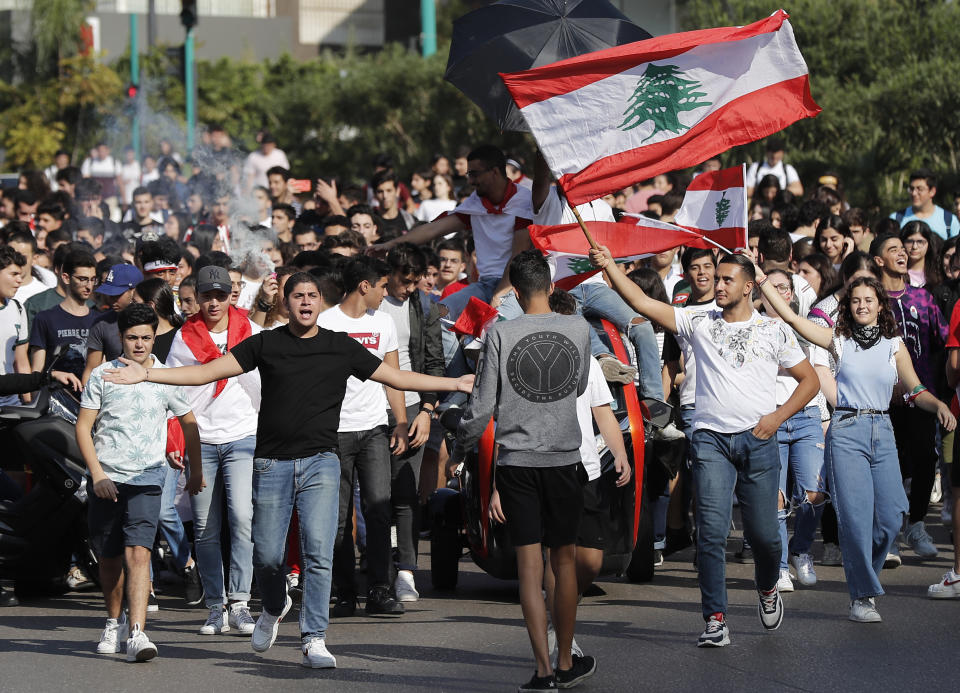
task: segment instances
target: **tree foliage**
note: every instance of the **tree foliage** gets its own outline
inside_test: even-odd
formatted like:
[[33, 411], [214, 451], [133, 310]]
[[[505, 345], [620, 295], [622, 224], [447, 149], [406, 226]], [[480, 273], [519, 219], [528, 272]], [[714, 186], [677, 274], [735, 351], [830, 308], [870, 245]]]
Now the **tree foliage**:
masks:
[[[909, 202], [904, 191], [910, 170], [925, 165], [941, 175], [940, 194], [948, 193], [957, 180], [960, 125], [955, 115], [960, 107], [960, 92], [954, 84], [960, 69], [960, 57], [956, 49], [956, 30], [960, 23], [960, 5], [943, 0], [795, 0], [786, 7], [800, 48], [809, 67], [812, 95], [824, 111], [815, 118], [797, 122], [784, 133], [789, 146], [787, 157], [807, 182], [830, 170], [839, 174], [851, 203], [884, 213]], [[689, 0], [682, 20], [687, 29], [746, 24], [770, 15], [771, 5], [763, 0]], [[728, 157], [730, 164], [763, 156], [761, 143], [735, 149]]]

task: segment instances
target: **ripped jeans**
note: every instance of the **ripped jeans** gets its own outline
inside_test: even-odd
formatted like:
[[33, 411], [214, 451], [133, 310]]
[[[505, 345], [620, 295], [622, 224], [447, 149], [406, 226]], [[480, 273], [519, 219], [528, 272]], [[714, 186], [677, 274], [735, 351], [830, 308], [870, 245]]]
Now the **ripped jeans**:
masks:
[[[814, 504], [807, 498], [807, 492], [825, 493], [825, 447], [818, 406], [809, 406], [787, 419], [778, 429], [777, 436], [781, 464], [780, 469], [779, 489], [784, 499], [784, 509], [778, 510], [779, 530], [782, 544], [781, 555], [781, 569], [788, 569], [788, 552], [796, 555], [810, 552], [825, 501]], [[794, 535], [788, 546], [786, 521], [791, 507], [795, 514]], [[792, 496], [787, 494], [788, 472], [792, 474], [793, 482]]]

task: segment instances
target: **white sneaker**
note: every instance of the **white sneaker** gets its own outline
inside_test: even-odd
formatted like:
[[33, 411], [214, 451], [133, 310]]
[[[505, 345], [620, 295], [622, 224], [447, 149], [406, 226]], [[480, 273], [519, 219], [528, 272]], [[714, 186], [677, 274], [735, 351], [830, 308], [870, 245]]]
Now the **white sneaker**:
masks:
[[789, 569], [780, 569], [780, 576], [777, 582], [777, 590], [780, 592], [793, 592], [795, 588], [794, 587]]
[[559, 651], [558, 650], [556, 633], [552, 623], [548, 615], [547, 630], [548, 655], [550, 663], [556, 663], [558, 658]]
[[299, 574], [295, 573], [290, 573], [286, 576], [287, 590], [289, 592], [294, 590], [299, 587]]
[[931, 504], [939, 503], [943, 498], [941, 476], [939, 472], [936, 472], [935, 478], [933, 487], [931, 491], [930, 500]]
[[571, 650], [571, 655], [578, 657], [584, 657], [583, 652], [577, 643], [575, 637], [572, 639]]
[[66, 585], [72, 590], [78, 590], [87, 588], [93, 586], [93, 582], [87, 576], [78, 566], [72, 566], [69, 570], [66, 577]]
[[129, 635], [129, 628], [125, 613], [121, 611], [120, 619], [107, 619], [106, 625], [101, 635], [97, 648], [98, 654], [114, 654], [122, 652], [122, 648]]
[[256, 623], [253, 631], [251, 635], [251, 644], [253, 649], [258, 652], [265, 652], [272, 646], [276, 639], [280, 623], [284, 617], [289, 611], [293, 603], [289, 595], [286, 595], [284, 607], [279, 616], [272, 616], [264, 609]]
[[898, 540], [895, 540], [890, 552], [886, 556], [883, 566], [884, 569], [894, 569], [900, 567], [902, 563], [899, 549]]
[[412, 571], [402, 570], [397, 573], [394, 585], [397, 601], [402, 602], [416, 602], [419, 598], [419, 594], [415, 587], [414, 575]]
[[940, 582], [929, 586], [927, 594], [929, 598], [938, 599], [947, 599], [960, 598], [960, 575], [952, 570], [943, 576]]
[[148, 661], [157, 656], [158, 652], [156, 647], [141, 630], [139, 624], [134, 624], [126, 645], [126, 660], [129, 662], [143, 662]]
[[814, 586], [817, 581], [817, 576], [814, 567], [812, 556], [808, 553], [791, 555], [790, 561], [796, 570], [797, 579], [800, 584], [806, 587]]
[[212, 635], [225, 633], [230, 631], [230, 626], [226, 620], [223, 607], [218, 605], [210, 608], [208, 616], [205, 622], [199, 629], [199, 633], [203, 635]]
[[909, 548], [921, 558], [934, 558], [938, 556], [938, 551], [930, 536], [925, 529], [924, 521], [919, 521], [915, 523], [907, 523], [907, 530], [905, 536], [905, 542]]
[[876, 608], [875, 599], [871, 597], [856, 599], [851, 602], [849, 613], [849, 620], [861, 623], [870, 623], [881, 622], [882, 618]]
[[659, 429], [655, 427], [653, 429], [653, 435], [655, 440], [670, 441], [680, 440], [687, 438], [672, 422]]
[[254, 630], [256, 623], [250, 613], [247, 602], [235, 602], [229, 606], [228, 619], [228, 628], [236, 628], [239, 635], [250, 635]]
[[330, 653], [326, 647], [324, 638], [312, 638], [302, 645], [302, 651], [303, 654], [301, 664], [305, 667], [317, 669], [323, 669], [336, 668], [336, 658]]
[[824, 543], [823, 546], [824, 550], [821, 565], [826, 566], [842, 566], [842, 554], [839, 545], [834, 543]]

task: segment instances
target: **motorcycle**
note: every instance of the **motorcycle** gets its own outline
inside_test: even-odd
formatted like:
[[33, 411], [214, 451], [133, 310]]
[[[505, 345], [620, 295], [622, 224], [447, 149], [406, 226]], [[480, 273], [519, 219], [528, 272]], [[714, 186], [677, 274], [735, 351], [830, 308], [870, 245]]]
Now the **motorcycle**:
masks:
[[[625, 575], [631, 582], [644, 582], [653, 579], [655, 562], [652, 497], [649, 489], [661, 490], [684, 454], [683, 443], [656, 440], [652, 432], [667, 425], [672, 418], [672, 406], [655, 399], [640, 399], [635, 384], [610, 384], [615, 400], [612, 406], [619, 422], [633, 471], [631, 483], [617, 488], [613, 455], [598, 434], [596, 438], [601, 461], [600, 493], [605, 505], [604, 521], [605, 545], [601, 575]], [[495, 464], [495, 423], [491, 420], [475, 450], [462, 452], [463, 459], [448, 487], [435, 490], [429, 500], [432, 585], [437, 589], [455, 589], [458, 580], [459, 562], [465, 547], [476, 566], [497, 579], [517, 579], [516, 555], [505, 527], [490, 520], [488, 516]], [[606, 320], [596, 325], [616, 356], [626, 364], [632, 360], [621, 333]], [[462, 410], [449, 408], [441, 417], [451, 449]]]
[[0, 428], [10, 429], [16, 449], [6, 451], [24, 462], [31, 471], [31, 484], [26, 494], [18, 500], [0, 502], [0, 577], [14, 581], [17, 595], [62, 594], [68, 590], [65, 578], [73, 560], [94, 581], [98, 575], [97, 561], [87, 537], [87, 488], [84, 462], [76, 442], [74, 425], [79, 408], [79, 400], [71, 392], [58, 386], [48, 386], [40, 390], [32, 404], [0, 407]]

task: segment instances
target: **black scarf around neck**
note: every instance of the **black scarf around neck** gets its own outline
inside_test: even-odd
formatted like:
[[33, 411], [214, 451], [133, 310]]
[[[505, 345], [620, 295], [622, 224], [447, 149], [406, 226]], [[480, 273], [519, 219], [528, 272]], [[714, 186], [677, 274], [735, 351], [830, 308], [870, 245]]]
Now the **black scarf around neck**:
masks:
[[863, 326], [865, 325], [857, 325], [853, 327], [852, 338], [858, 345], [862, 349], [866, 350], [876, 345], [880, 339], [880, 330], [879, 325]]

